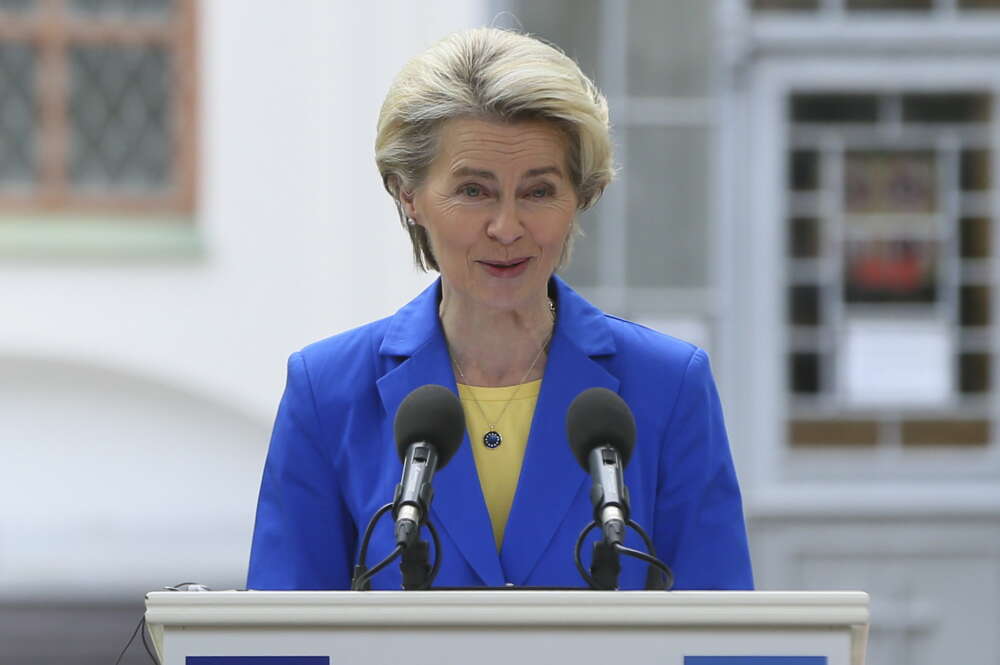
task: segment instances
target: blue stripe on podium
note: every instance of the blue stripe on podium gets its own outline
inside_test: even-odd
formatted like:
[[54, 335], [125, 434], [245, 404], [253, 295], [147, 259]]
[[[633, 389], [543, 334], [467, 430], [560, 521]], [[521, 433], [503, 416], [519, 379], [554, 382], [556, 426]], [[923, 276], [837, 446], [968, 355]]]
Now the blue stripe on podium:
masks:
[[684, 665], [827, 665], [827, 658], [823, 656], [684, 656]]
[[188, 656], [185, 660], [185, 665], [330, 665], [330, 660], [328, 656]]

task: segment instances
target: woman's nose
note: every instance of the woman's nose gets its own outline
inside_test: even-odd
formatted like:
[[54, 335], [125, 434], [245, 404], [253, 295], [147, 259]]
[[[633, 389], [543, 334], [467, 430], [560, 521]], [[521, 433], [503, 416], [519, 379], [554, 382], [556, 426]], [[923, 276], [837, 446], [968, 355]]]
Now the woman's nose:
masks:
[[524, 234], [524, 228], [519, 217], [515, 201], [501, 202], [486, 228], [487, 236], [502, 244], [508, 245], [517, 241]]

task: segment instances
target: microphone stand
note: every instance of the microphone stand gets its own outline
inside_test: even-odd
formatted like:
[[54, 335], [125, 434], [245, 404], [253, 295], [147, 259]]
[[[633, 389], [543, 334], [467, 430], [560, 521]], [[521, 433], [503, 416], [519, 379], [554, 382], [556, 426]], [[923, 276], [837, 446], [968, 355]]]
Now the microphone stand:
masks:
[[621, 566], [619, 553], [613, 544], [603, 541], [594, 541], [590, 574], [597, 589], [617, 589]]
[[645, 589], [650, 590], [668, 590], [673, 586], [674, 576], [669, 567], [656, 556], [655, 547], [651, 539], [638, 523], [629, 519], [627, 525], [639, 534], [645, 543], [648, 553], [633, 549], [618, 543], [610, 543], [605, 540], [594, 542], [593, 554], [590, 573], [585, 569], [580, 558], [580, 552], [587, 535], [600, 524], [596, 520], [592, 521], [581, 531], [574, 548], [574, 561], [578, 571], [592, 589], [601, 590], [617, 590], [620, 571], [620, 554], [639, 559], [650, 565], [646, 578]]
[[418, 590], [428, 588], [431, 569], [429, 562], [429, 543], [425, 540], [419, 539], [411, 545], [404, 549], [401, 556], [400, 567], [402, 578], [402, 586], [404, 590]]
[[440, 553], [440, 540], [436, 529], [428, 516], [423, 522], [431, 534], [434, 546], [435, 558], [433, 566], [429, 566], [429, 545], [427, 541], [418, 538], [408, 548], [398, 544], [391, 553], [370, 569], [367, 566], [367, 551], [375, 526], [379, 519], [394, 508], [394, 503], [388, 503], [380, 508], [373, 516], [366, 527], [359, 553], [358, 563], [354, 568], [352, 577], [351, 590], [362, 591], [371, 589], [370, 580], [399, 556], [404, 590], [420, 590], [429, 589], [440, 569], [441, 560]]

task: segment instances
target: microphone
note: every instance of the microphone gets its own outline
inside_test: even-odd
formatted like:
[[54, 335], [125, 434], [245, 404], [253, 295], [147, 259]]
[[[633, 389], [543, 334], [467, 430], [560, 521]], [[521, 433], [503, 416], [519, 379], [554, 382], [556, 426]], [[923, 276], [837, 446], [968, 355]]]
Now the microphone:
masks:
[[591, 501], [594, 506], [594, 520], [600, 524], [608, 545], [624, 545], [625, 528], [629, 521], [629, 495], [623, 479], [623, 469], [628, 464], [635, 443], [635, 421], [630, 408], [616, 393], [604, 388], [591, 388], [578, 395], [569, 407], [567, 414], [567, 432], [571, 449], [579, 464], [592, 475]]
[[458, 450], [465, 432], [464, 413], [459, 399], [450, 391], [442, 386], [428, 384], [413, 390], [403, 401], [397, 411], [394, 422], [394, 432], [398, 453], [403, 463], [403, 471], [400, 483], [396, 487], [392, 507], [395, 520], [395, 536], [397, 544], [405, 549], [414, 543], [420, 527], [427, 514], [433, 495], [432, 479], [435, 472], [446, 465]]

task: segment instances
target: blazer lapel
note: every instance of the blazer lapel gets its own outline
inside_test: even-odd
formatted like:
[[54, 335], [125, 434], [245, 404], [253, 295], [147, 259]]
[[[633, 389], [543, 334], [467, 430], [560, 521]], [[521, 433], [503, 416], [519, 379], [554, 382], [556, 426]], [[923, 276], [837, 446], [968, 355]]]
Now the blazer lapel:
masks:
[[[376, 382], [387, 417], [392, 421], [400, 404], [411, 391], [425, 384], [439, 384], [458, 394], [445, 339], [437, 314], [439, 281], [394, 315], [380, 349], [381, 356], [406, 357], [401, 363], [392, 368]], [[461, 447], [446, 467], [434, 475], [434, 498], [431, 508], [432, 519], [444, 536], [450, 538], [486, 586], [501, 586], [504, 580], [489, 518], [468, 439], [467, 433]]]
[[613, 338], [602, 313], [584, 300], [558, 279], [554, 278], [559, 305], [559, 315], [531, 428], [518, 485], [506, 528], [500, 558], [508, 579], [516, 584], [525, 583], [563, 521], [581, 487], [589, 478], [570, 452], [565, 426], [566, 413], [572, 401], [578, 394], [591, 387], [602, 387], [618, 392], [619, 381], [590, 356], [611, 355], [615, 349]]

